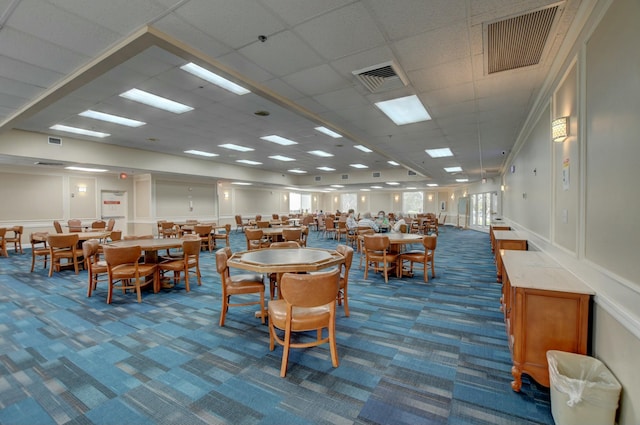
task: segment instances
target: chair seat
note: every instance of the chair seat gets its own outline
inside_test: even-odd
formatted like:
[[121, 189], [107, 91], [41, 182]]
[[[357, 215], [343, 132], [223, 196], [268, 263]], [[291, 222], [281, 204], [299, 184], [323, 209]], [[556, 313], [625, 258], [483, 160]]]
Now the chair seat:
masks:
[[229, 284], [227, 288], [227, 292], [234, 295], [246, 293], [254, 293], [257, 289], [264, 288], [263, 276], [258, 274], [240, 274], [236, 275], [232, 275]]
[[[184, 270], [184, 261], [182, 256], [178, 259], [162, 262], [160, 267], [164, 270], [175, 271], [180, 271]], [[198, 262], [194, 259], [188, 259], [188, 267], [195, 267]]]
[[[292, 331], [306, 331], [315, 330], [320, 327], [325, 326], [330, 316], [330, 308], [327, 306], [320, 306], [318, 307], [293, 307], [293, 316], [291, 321], [292, 327]], [[286, 326], [286, 318], [287, 310], [286, 301], [282, 300], [269, 301], [268, 307], [269, 319], [276, 326], [282, 329]]]
[[[131, 274], [135, 272], [135, 266], [128, 264], [123, 264], [112, 268], [112, 273], [113, 279], [131, 278]], [[157, 266], [154, 264], [138, 264], [138, 268], [139, 276], [146, 276], [156, 271]]]
[[417, 259], [417, 261], [421, 261], [425, 254], [425, 252], [420, 250], [413, 250], [409, 251], [406, 251], [401, 254], [400, 254], [404, 259], [408, 259], [409, 257], [413, 257]]

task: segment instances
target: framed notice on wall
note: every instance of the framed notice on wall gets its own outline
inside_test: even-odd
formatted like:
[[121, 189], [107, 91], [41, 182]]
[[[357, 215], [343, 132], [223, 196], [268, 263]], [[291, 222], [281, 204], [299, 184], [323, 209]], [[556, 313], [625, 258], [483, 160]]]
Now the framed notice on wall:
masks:
[[562, 170], [562, 180], [563, 190], [565, 191], [569, 190], [570, 186], [570, 162], [569, 158], [565, 158], [563, 161]]
[[446, 201], [441, 201], [440, 204], [440, 211], [444, 212], [447, 211], [447, 205]]

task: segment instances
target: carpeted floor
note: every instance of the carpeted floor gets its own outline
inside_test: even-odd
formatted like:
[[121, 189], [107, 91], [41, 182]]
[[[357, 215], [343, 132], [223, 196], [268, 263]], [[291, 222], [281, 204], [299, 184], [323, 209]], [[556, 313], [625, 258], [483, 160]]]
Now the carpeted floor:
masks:
[[[372, 272], [365, 281], [356, 253], [350, 276], [350, 317], [345, 317], [340, 306], [337, 324], [339, 368], [332, 368], [327, 346], [292, 351], [286, 379], [278, 377], [282, 348], [268, 351], [268, 328], [254, 317], [255, 306], [230, 308], [224, 329], [219, 327], [220, 287], [213, 253], [201, 254], [203, 285], [186, 293], [182, 286], [156, 294], [145, 292], [139, 305], [134, 294], [115, 293], [113, 305], [107, 305], [104, 284], [90, 298], [86, 298], [86, 272], [64, 271], [49, 279], [44, 268], [30, 273], [31, 252], [0, 259], [0, 424], [507, 424], [552, 424], [548, 390], [524, 378], [522, 393], [511, 391], [510, 357], [499, 301], [500, 291], [486, 233], [447, 227], [440, 233], [436, 255], [436, 278], [425, 285], [421, 271], [411, 278], [385, 280]], [[309, 247], [335, 247], [336, 242], [311, 233]], [[232, 231], [231, 244], [233, 251], [245, 249], [244, 234]]]

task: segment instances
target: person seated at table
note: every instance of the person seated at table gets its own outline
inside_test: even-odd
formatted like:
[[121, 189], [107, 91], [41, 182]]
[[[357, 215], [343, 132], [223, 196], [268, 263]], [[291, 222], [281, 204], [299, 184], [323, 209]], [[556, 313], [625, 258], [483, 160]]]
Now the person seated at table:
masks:
[[372, 228], [375, 232], [379, 232], [379, 227], [376, 223], [376, 222], [372, 220], [372, 217], [370, 212], [365, 212], [362, 219], [358, 222], [358, 226], [361, 227], [368, 227]]
[[400, 212], [400, 213], [396, 214], [395, 216], [396, 220], [391, 230], [391, 232], [396, 233], [402, 233], [401, 230], [401, 226], [404, 225], [406, 226], [406, 222], [404, 219], [404, 214]]
[[355, 218], [354, 209], [349, 209], [348, 211], [348, 215], [346, 221], [346, 226], [349, 232], [353, 232], [357, 229], [358, 225], [358, 223]]
[[376, 225], [377, 224], [381, 231], [387, 231], [390, 227], [388, 218], [386, 216], [385, 212], [382, 210], [378, 212], [378, 215], [375, 221]]

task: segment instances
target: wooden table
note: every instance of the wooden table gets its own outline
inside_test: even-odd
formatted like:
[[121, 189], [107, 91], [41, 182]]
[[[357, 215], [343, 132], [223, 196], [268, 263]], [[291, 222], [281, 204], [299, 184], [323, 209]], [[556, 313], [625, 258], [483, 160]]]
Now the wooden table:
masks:
[[108, 237], [110, 236], [111, 232], [109, 231], [104, 231], [99, 231], [76, 232], [72, 232], [78, 234], [79, 241], [85, 241], [91, 239], [97, 239], [101, 241], [103, 241]]
[[[390, 233], [379, 234], [377, 233], [369, 236], [374, 237], [388, 237], [390, 242], [389, 253], [400, 255], [401, 249], [404, 245], [418, 243], [422, 244], [422, 239], [426, 236], [421, 234], [404, 233], [388, 232]], [[402, 276], [413, 277], [412, 273], [408, 270], [402, 269]], [[364, 251], [364, 235], [359, 235], [358, 237], [360, 245]], [[397, 275], [395, 267], [394, 270], [390, 271], [393, 275]], [[360, 255], [365, 255], [363, 251]]]
[[502, 261], [502, 257], [504, 250], [527, 250], [528, 247], [527, 242], [527, 238], [523, 235], [516, 231], [510, 230], [493, 231], [495, 243], [496, 280], [498, 282], [502, 282], [503, 268]]
[[334, 250], [311, 248], [265, 248], [263, 249], [253, 250], [234, 253], [227, 261], [227, 266], [260, 273], [276, 273], [281, 274], [287, 272], [312, 272], [341, 264], [344, 260], [343, 256]]
[[183, 240], [178, 238], [161, 238], [157, 239], [146, 239], [124, 240], [109, 243], [108, 246], [124, 247], [139, 246], [141, 247], [145, 254], [145, 262], [152, 263], [158, 263], [158, 251], [163, 249], [180, 248], [182, 245]]
[[547, 350], [556, 350], [587, 355], [589, 337], [590, 301], [594, 291], [544, 253], [528, 251], [507, 250], [503, 252], [504, 274], [503, 290], [505, 294], [503, 308], [509, 344], [513, 361], [512, 373], [514, 380], [511, 384], [513, 391], [521, 391], [521, 374], [526, 373], [543, 386], [550, 386], [546, 356]]

